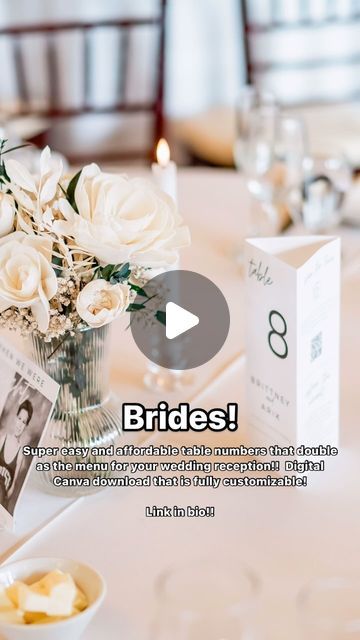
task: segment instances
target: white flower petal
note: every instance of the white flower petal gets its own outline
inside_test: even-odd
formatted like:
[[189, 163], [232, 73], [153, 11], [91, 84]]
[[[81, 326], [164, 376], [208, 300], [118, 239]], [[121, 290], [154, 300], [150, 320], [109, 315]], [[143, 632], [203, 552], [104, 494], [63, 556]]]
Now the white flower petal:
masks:
[[54, 220], [53, 212], [52, 211], [50, 207], [48, 207], [45, 211], [43, 215], [43, 223], [47, 229], [52, 230], [52, 224]]
[[0, 238], [0, 247], [11, 242], [17, 241], [18, 242], [22, 242], [27, 236], [25, 235], [27, 234], [22, 231], [16, 231], [3, 238]]
[[30, 308], [35, 319], [38, 325], [39, 330], [43, 333], [46, 333], [49, 325], [50, 315], [50, 309], [48, 301], [44, 298], [45, 299], [39, 300], [32, 304]]
[[73, 208], [71, 206], [69, 202], [64, 198], [60, 198], [57, 202], [59, 210], [67, 221], [71, 223], [75, 222], [75, 216], [77, 215]]
[[16, 160], [12, 159], [5, 160], [5, 165], [6, 171], [11, 181], [20, 187], [35, 194], [37, 190], [34, 178], [30, 174], [26, 167]]
[[22, 206], [25, 210], [30, 212], [34, 212], [36, 208], [36, 200], [32, 200], [30, 196], [23, 190], [13, 183], [12, 182], [9, 186], [18, 204], [18, 205]]
[[28, 215], [23, 213], [23, 211], [19, 210], [17, 216], [17, 224], [19, 228], [20, 226], [21, 232], [24, 232], [29, 235], [33, 235], [34, 231]]
[[41, 270], [42, 272], [41, 287], [43, 290], [47, 300], [51, 300], [57, 291], [58, 285], [57, 278], [54, 270], [50, 264], [41, 256]]
[[53, 244], [51, 238], [47, 237], [37, 236], [33, 236], [24, 238], [23, 243], [25, 245], [33, 248], [41, 255], [46, 259], [47, 263], [51, 263]]
[[15, 203], [13, 197], [7, 194], [0, 194], [0, 236], [2, 237], [9, 234], [13, 230], [14, 226], [15, 212]]
[[[90, 163], [92, 164], [86, 165], [84, 166], [81, 173], [82, 176], [87, 178], [93, 178], [97, 176], [97, 175], [101, 173], [99, 166], [95, 163]], [[101, 174], [104, 175], [106, 174]]]
[[68, 222], [60, 220], [54, 220], [52, 224], [52, 228], [51, 230], [58, 236], [69, 237], [73, 234], [72, 233], [73, 226]]
[[51, 151], [48, 145], [42, 151], [40, 157], [40, 176], [44, 176], [50, 172], [52, 167], [51, 166]]
[[59, 171], [50, 175], [46, 180], [41, 189], [40, 196], [40, 203], [43, 205], [51, 201], [55, 197], [60, 177], [61, 173], [61, 169]]

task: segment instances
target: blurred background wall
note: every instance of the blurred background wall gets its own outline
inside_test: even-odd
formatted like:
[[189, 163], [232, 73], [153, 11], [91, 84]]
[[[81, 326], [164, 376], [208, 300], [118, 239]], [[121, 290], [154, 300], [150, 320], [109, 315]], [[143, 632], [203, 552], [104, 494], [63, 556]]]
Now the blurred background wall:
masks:
[[[241, 85], [247, 80], [273, 92], [280, 104], [291, 105], [340, 101], [357, 104], [360, 93], [360, 0], [167, 0], [166, 41], [164, 61], [164, 109], [170, 137], [178, 144], [217, 164], [232, 164], [231, 146], [234, 126], [234, 106]], [[59, 119], [51, 130], [50, 143], [71, 157], [80, 149], [84, 156], [92, 157], [94, 151], [116, 153], [119, 148], [132, 146], [139, 152], [145, 139], [152, 136], [149, 114], [113, 113], [111, 108], [121, 87], [127, 102], [135, 103], [152, 99], [157, 71], [156, 55], [158, 40], [152, 26], [135, 28], [128, 34], [110, 25], [92, 30], [87, 40], [89, 51], [88, 105], [108, 112], [101, 115], [87, 113], [71, 122]], [[21, 25], [57, 24], [67, 22], [100, 22], [157, 15], [161, 0], [0, 0], [0, 29]], [[56, 100], [59, 107], [80, 109], [83, 100], [85, 64], [83, 33], [75, 30], [52, 34], [57, 79]], [[43, 34], [23, 34], [19, 48], [22, 57], [29, 104], [34, 113], [49, 100], [49, 58]], [[9, 114], [16, 110], [19, 99], [13, 48], [9, 37], [4, 33], [0, 38], [0, 55], [2, 70], [0, 88], [0, 118], [12, 135], [28, 139], [35, 126], [41, 130], [42, 124], [28, 119], [9, 123]], [[318, 120], [315, 113], [313, 127], [318, 128]], [[122, 72], [126, 66], [127, 72], [124, 84]]]

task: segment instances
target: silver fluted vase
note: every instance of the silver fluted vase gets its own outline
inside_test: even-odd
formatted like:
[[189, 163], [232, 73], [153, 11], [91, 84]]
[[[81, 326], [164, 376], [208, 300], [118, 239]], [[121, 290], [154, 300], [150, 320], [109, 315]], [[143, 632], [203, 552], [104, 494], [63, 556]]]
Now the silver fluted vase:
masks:
[[[110, 372], [108, 354], [108, 341], [109, 327], [105, 326], [97, 329], [86, 328], [78, 330], [74, 335], [48, 342], [37, 336], [32, 337], [34, 359], [60, 386], [58, 398], [42, 445], [49, 447], [58, 447], [59, 453], [54, 457], [41, 459], [41, 462], [48, 462], [51, 467], [49, 471], [41, 471], [35, 472], [45, 489], [58, 495], [75, 496], [90, 494], [100, 490], [93, 478], [108, 478], [111, 474], [105, 467], [111, 460], [106, 456], [94, 456], [93, 448], [106, 448], [112, 445], [116, 446], [121, 436], [121, 402], [110, 390]], [[61, 449], [84, 447], [90, 451], [86, 457], [62, 455]], [[53, 461], [72, 464], [72, 471], [54, 470]], [[59, 485], [59, 477], [66, 480], [75, 479], [70, 486]], [[97, 471], [84, 469], [84, 464], [96, 463]], [[85, 486], [82, 480], [76, 485], [76, 479], [88, 478], [90, 486]], [[75, 466], [82, 462], [80, 469], [76, 471]]]

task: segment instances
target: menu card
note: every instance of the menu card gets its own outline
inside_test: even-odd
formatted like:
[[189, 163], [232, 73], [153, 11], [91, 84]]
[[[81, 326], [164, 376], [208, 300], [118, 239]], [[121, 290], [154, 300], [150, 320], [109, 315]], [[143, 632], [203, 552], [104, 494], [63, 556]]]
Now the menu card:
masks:
[[339, 426], [339, 372], [340, 242], [338, 238], [323, 236], [308, 236], [304, 237], [278, 237], [250, 239], [246, 241], [246, 301], [247, 409], [250, 438], [263, 446], [274, 444], [282, 446], [317, 445], [321, 444], [337, 446]]

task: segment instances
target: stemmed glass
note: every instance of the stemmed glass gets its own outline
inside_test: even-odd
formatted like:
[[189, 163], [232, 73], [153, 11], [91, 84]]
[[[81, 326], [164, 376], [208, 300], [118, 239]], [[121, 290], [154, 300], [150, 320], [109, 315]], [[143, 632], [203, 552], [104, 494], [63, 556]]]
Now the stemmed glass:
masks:
[[[172, 392], [180, 390], [184, 387], [192, 384], [193, 380], [193, 376], [191, 372], [184, 369], [167, 369], [149, 360], [148, 360], [143, 380], [145, 387], [156, 393]], [[164, 270], [151, 271], [150, 279], [161, 272]], [[178, 258], [176, 265], [174, 268], [176, 270], [180, 269], [180, 259]], [[182, 365], [181, 359], [183, 354], [179, 352], [179, 365]], [[176, 299], [176, 293], [174, 290], [173, 293]]]
[[[305, 127], [302, 120], [279, 111], [273, 98], [268, 94], [264, 94], [248, 87], [239, 101], [237, 109], [237, 119], [238, 133], [234, 148], [234, 156], [237, 167], [242, 170], [250, 196], [249, 219], [245, 227], [245, 235], [259, 236], [270, 235], [281, 226], [281, 218], [288, 215], [289, 202], [294, 196], [295, 188], [297, 195], [303, 178], [304, 160], [307, 154], [307, 139]], [[240, 261], [244, 258], [242, 249], [237, 256]]]
[[[249, 191], [260, 204], [273, 230], [279, 226], [280, 218], [287, 214], [286, 208], [287, 194], [300, 185], [302, 181], [307, 147], [305, 127], [301, 119], [283, 114], [277, 113], [274, 122], [267, 112], [260, 115], [258, 113], [254, 118], [253, 128], [250, 132], [249, 141], [249, 155], [245, 171]], [[261, 235], [261, 226], [257, 231], [257, 235]]]
[[301, 118], [288, 115], [285, 113], [278, 115], [276, 125], [276, 138], [274, 158], [274, 166], [278, 168], [277, 180], [273, 180], [275, 192], [283, 199], [283, 189], [287, 190], [293, 186], [299, 184], [302, 179], [304, 167], [304, 159], [306, 158], [308, 145], [306, 131], [304, 123]]
[[144, 375], [144, 384], [148, 389], [157, 393], [166, 392], [173, 392], [181, 389], [185, 386], [191, 385], [193, 381], [193, 375], [185, 370], [166, 369], [148, 360], [145, 374]]
[[300, 620], [303, 636], [307, 640], [360, 640], [360, 578], [326, 578], [315, 580], [301, 590], [297, 601]]
[[151, 640], [197, 640], [201, 639], [212, 640], [240, 640], [254, 638], [252, 634], [259, 588], [259, 581], [252, 572], [234, 562], [224, 562], [210, 560], [206, 562], [196, 562], [190, 566], [167, 571], [160, 576], [156, 584], [156, 592], [158, 609]]
[[[266, 177], [272, 165], [275, 141], [276, 121], [278, 110], [273, 96], [269, 93], [263, 92], [252, 86], [244, 86], [240, 94], [236, 106], [236, 138], [234, 146], [234, 158], [236, 167], [243, 173], [250, 196], [249, 216], [244, 225], [244, 236], [251, 235], [260, 235], [269, 231], [268, 227], [272, 225], [273, 211], [268, 207], [269, 195], [269, 184]], [[242, 248], [238, 257], [242, 260]]]
[[243, 170], [248, 150], [249, 135], [251, 130], [253, 114], [267, 112], [274, 120], [277, 109], [274, 96], [269, 92], [262, 91], [251, 85], [246, 85], [242, 87], [237, 100], [235, 109], [236, 123], [236, 137], [234, 145], [234, 159], [236, 167], [240, 170]]

